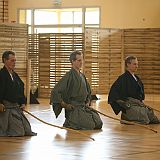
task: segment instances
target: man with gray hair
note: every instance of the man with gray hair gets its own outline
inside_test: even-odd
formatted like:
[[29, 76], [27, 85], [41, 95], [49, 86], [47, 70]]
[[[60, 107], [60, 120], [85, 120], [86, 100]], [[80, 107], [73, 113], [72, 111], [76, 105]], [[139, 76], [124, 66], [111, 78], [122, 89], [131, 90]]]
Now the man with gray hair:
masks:
[[121, 111], [122, 111], [121, 118], [122, 120], [135, 121], [135, 122], [143, 124], [160, 123], [159, 119], [156, 117], [152, 109], [144, 104], [143, 101], [145, 97], [143, 84], [141, 80], [135, 73], [137, 71], [138, 65], [138, 61], [136, 57], [132, 56], [128, 56], [125, 60], [125, 65], [126, 71], [120, 76], [118, 78], [113, 84], [111, 87], [108, 97], [108, 102], [111, 106], [116, 115]]
[[4, 64], [3, 68], [0, 71], [0, 136], [29, 136], [36, 135], [36, 133], [32, 132], [31, 127], [29, 122], [23, 113], [23, 107], [25, 107], [25, 101], [26, 103], [24, 92], [24, 84], [17, 73], [14, 70], [16, 62], [15, 52], [11, 51], [5, 51], [2, 56], [2, 61]]
[[65, 110], [65, 121], [63, 125], [64, 127], [82, 130], [86, 130], [101, 129], [102, 127], [102, 122], [98, 113], [94, 111], [89, 107], [90, 103], [91, 95], [91, 90], [89, 85], [84, 74], [80, 72], [80, 70], [82, 66], [82, 62], [83, 60], [82, 55], [80, 51], [75, 51], [70, 54], [70, 58], [69, 59], [72, 65], [72, 67], [69, 72], [66, 73], [55, 86], [52, 91], [51, 93], [50, 104], [52, 104], [55, 115], [56, 115], [57, 118], [61, 112], [63, 107]]

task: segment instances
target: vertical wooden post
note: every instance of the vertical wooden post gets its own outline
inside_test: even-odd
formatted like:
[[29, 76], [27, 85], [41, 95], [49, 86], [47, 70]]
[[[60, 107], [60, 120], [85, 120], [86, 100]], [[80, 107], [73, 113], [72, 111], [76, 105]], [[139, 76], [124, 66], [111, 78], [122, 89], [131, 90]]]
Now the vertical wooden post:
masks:
[[2, 13], [2, 21], [4, 24], [5, 20], [5, 2], [3, 0], [3, 4], [2, 8], [3, 6]]
[[30, 103], [30, 84], [31, 70], [31, 59], [28, 59], [27, 62], [27, 81], [26, 90], [27, 94], [26, 92], [27, 98], [27, 105], [31, 104]]
[[121, 72], [123, 73], [125, 69], [124, 64], [124, 29], [122, 29], [121, 32]]

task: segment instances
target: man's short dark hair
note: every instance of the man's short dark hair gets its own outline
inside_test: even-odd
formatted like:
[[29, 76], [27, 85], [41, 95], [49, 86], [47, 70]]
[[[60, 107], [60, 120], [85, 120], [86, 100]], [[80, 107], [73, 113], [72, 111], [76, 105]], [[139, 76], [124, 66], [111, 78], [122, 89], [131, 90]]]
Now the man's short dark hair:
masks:
[[2, 55], [2, 61], [4, 64], [5, 60], [8, 60], [9, 58], [9, 56], [10, 54], [15, 56], [15, 52], [11, 51], [4, 51]]
[[134, 56], [129, 56], [125, 58], [125, 67], [127, 67], [127, 64], [130, 64], [132, 60], [138, 59]]
[[76, 60], [76, 55], [81, 55], [83, 54], [79, 51], [73, 51], [70, 55], [69, 59], [71, 63], [73, 63], [71, 62]]

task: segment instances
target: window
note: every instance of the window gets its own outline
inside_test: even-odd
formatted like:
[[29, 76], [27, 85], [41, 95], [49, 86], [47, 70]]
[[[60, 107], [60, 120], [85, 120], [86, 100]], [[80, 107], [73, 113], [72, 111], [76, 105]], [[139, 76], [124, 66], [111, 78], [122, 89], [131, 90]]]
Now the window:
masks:
[[45, 9], [41, 10], [43, 9], [39, 10], [37, 8], [34, 12], [34, 24], [37, 25], [45, 25], [58, 24], [58, 16], [57, 12], [51, 9], [49, 10]]
[[19, 9], [18, 16], [18, 22], [24, 24], [28, 24], [29, 26], [29, 33], [78, 33], [82, 33], [85, 27], [99, 27], [100, 23], [100, 19], [99, 21], [100, 15], [100, 10], [97, 6], [97, 8], [78, 8], [50, 9]]
[[31, 18], [32, 18], [31, 14], [31, 10], [20, 10], [19, 13], [19, 23], [26, 24], [32, 25], [31, 24]]
[[95, 8], [86, 8], [85, 17], [85, 24], [90, 24], [91, 25], [96, 24], [94, 25], [99, 25], [99, 10], [98, 10]]

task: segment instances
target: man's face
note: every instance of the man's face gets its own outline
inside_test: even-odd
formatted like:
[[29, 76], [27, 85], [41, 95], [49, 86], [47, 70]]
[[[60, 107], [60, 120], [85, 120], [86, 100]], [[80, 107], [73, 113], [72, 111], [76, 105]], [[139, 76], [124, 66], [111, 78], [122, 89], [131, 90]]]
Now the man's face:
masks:
[[15, 56], [11, 54], [10, 54], [8, 58], [8, 59], [5, 60], [4, 63], [7, 68], [11, 70], [13, 70], [15, 68], [16, 60]]
[[137, 71], [138, 67], [138, 60], [136, 59], [134, 59], [130, 61], [132, 62], [127, 64], [128, 68], [129, 71], [133, 73]]
[[80, 70], [82, 66], [83, 59], [81, 55], [76, 55], [76, 60], [72, 62], [73, 67], [76, 69]]

